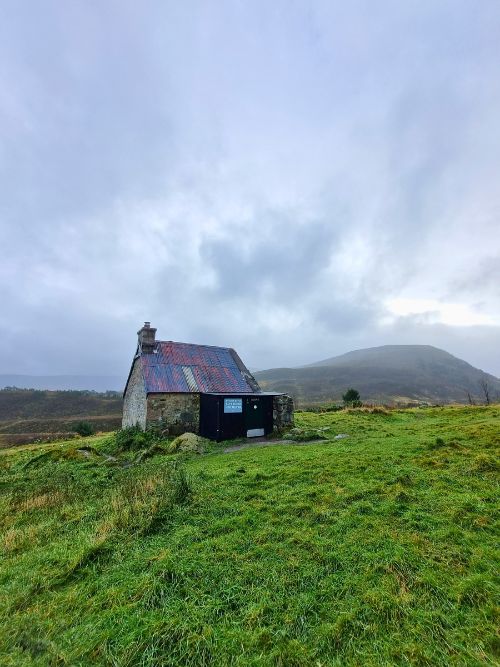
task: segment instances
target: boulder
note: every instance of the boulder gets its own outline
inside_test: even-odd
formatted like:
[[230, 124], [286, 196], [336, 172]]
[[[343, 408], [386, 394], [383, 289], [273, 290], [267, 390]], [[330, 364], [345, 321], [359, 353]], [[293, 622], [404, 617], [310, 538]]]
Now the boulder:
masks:
[[167, 453], [188, 452], [202, 453], [206, 450], [207, 440], [193, 433], [187, 432], [175, 438], [169, 445], [167, 449]]
[[329, 437], [324, 433], [325, 429], [323, 428], [316, 429], [312, 428], [293, 428], [288, 432], [287, 437], [291, 440], [298, 442], [303, 442], [321, 440], [327, 439]]

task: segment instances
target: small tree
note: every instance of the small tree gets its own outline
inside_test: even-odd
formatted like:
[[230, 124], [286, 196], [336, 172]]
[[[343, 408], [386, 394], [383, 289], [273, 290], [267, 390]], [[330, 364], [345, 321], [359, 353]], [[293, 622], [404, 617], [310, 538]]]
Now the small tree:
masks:
[[490, 397], [490, 387], [488, 381], [482, 378], [479, 382], [480, 387], [484, 396], [486, 405], [490, 405], [491, 400]]
[[469, 391], [465, 392], [467, 393], [468, 401], [470, 405], [475, 405], [475, 401], [472, 396], [470, 392]]
[[342, 397], [344, 406], [355, 407], [361, 407], [362, 403], [360, 399], [360, 395], [358, 391], [350, 387]]
[[85, 421], [81, 421], [74, 425], [72, 430], [82, 436], [89, 436], [95, 433], [93, 426], [89, 422]]

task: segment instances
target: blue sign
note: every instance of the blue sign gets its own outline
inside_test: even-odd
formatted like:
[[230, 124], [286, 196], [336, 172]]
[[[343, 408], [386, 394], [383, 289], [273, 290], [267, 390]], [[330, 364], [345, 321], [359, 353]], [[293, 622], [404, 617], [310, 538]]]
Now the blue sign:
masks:
[[224, 413], [242, 413], [242, 398], [224, 398]]

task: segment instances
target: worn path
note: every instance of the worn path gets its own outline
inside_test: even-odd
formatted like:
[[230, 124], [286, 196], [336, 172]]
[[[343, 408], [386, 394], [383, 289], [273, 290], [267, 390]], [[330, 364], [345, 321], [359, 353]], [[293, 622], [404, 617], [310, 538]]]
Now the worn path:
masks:
[[241, 443], [228, 447], [223, 450], [224, 453], [229, 453], [249, 448], [266, 447], [280, 445], [303, 445], [316, 444], [320, 442], [327, 442], [323, 439], [319, 439], [308, 441], [279, 440], [270, 440], [260, 439], [256, 440], [252, 439], [252, 441], [242, 441]]

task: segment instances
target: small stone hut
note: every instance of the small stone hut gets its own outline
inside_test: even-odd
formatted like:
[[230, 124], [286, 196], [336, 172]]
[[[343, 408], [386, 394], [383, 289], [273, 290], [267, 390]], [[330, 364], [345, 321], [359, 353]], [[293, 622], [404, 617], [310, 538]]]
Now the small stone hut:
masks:
[[151, 327], [147, 321], [138, 333], [138, 344], [124, 392], [122, 427], [137, 425], [143, 429], [156, 424], [168, 435], [176, 435], [189, 431], [214, 440], [223, 440], [238, 437], [251, 437], [264, 436], [270, 433], [293, 425], [293, 399], [287, 395], [280, 393], [263, 392], [234, 349], [229, 348], [156, 340], [156, 329]]

